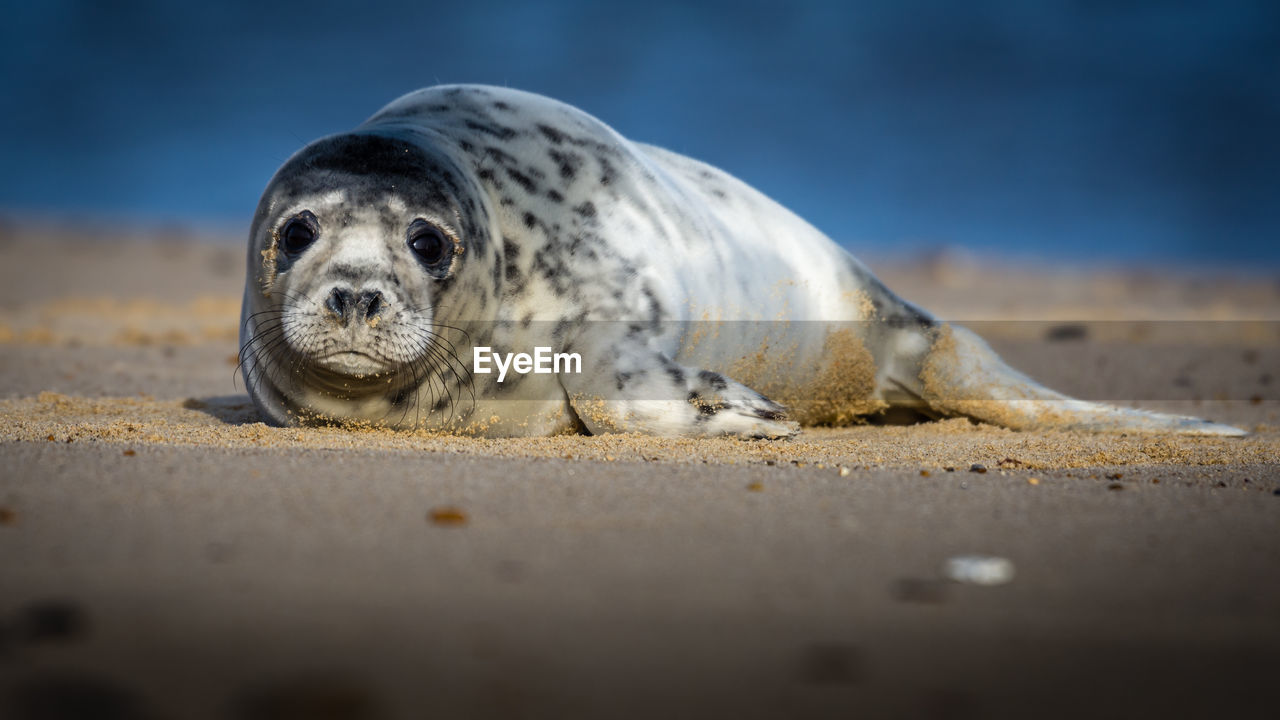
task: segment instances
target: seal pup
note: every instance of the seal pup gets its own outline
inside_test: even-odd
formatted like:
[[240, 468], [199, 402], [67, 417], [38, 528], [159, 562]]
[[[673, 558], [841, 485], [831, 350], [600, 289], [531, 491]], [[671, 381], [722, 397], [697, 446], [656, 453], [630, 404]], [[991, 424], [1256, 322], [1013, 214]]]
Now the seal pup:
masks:
[[[840, 424], [903, 407], [932, 416], [965, 416], [1015, 429], [1055, 428], [1241, 435], [1238, 429], [1197, 419], [1124, 409], [1067, 398], [1010, 369], [975, 333], [945, 323], [894, 295], [853, 257], [797, 216], [722, 170], [671, 152], [627, 140], [593, 116], [549, 98], [505, 88], [457, 85], [427, 88], [397, 99], [354, 130], [314, 141], [289, 158], [268, 183], [252, 222], [242, 320], [242, 373], [248, 392], [263, 415], [278, 424], [345, 422], [501, 436], [625, 432], [673, 436], [789, 437], [803, 424]], [[580, 357], [580, 367], [509, 374], [479, 373], [483, 350], [511, 355], [541, 348]]]

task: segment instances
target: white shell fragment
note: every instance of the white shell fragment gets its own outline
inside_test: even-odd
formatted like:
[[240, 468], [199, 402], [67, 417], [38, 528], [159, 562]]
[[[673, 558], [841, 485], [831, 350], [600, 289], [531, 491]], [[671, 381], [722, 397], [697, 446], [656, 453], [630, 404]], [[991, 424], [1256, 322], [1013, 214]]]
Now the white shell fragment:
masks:
[[988, 586], [1000, 585], [1010, 582], [1015, 574], [1014, 564], [1010, 560], [1001, 557], [977, 555], [964, 555], [947, 559], [944, 569], [944, 576], [956, 582]]

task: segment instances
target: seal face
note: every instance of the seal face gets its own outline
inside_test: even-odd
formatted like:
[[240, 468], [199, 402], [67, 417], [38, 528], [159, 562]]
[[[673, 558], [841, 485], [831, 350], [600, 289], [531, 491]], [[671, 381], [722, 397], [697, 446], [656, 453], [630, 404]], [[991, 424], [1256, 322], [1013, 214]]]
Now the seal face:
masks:
[[[866, 268], [810, 225], [740, 181], [698, 161], [626, 139], [583, 111], [532, 93], [482, 86], [441, 86], [414, 92], [391, 103], [354, 130], [310, 143], [282, 165], [264, 192], [251, 227], [242, 322], [242, 371], [248, 392], [262, 413], [275, 423], [340, 422], [459, 431], [493, 436], [540, 435], [575, 430], [683, 435], [791, 436], [802, 423], [841, 423], [898, 406], [936, 415], [967, 415], [1015, 428], [1058, 427], [1238, 434], [1236, 429], [1187, 418], [1125, 410], [1068, 399], [1007, 368], [973, 333], [943, 323], [892, 294]], [[556, 358], [544, 369], [537, 361], [545, 350]], [[491, 357], [503, 372], [490, 372], [483, 359]]]
[[[447, 349], [447, 328], [436, 319], [436, 309], [459, 286], [464, 264], [462, 236], [478, 251], [486, 246], [488, 229], [460, 199], [471, 191], [461, 186], [463, 174], [447, 157], [394, 137], [361, 132], [323, 139], [285, 163], [273, 181], [255, 219], [249, 286], [244, 307], [243, 369], [247, 386], [261, 409], [278, 423], [298, 422], [309, 416], [358, 419], [388, 418], [398, 425], [416, 424], [424, 411], [418, 396], [423, 392], [456, 398], [468, 372]], [[400, 417], [389, 417], [399, 407]]]

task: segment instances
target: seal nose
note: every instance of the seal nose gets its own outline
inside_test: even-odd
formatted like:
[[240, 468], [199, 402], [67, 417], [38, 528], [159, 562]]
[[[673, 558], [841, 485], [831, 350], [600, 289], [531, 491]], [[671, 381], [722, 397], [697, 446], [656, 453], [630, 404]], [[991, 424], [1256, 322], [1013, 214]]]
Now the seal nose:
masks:
[[385, 305], [384, 297], [380, 291], [372, 290], [366, 290], [361, 292], [357, 301], [357, 308], [356, 312], [357, 318], [367, 322], [372, 322], [380, 315]]
[[334, 314], [342, 325], [346, 325], [353, 319], [371, 322], [380, 315], [385, 306], [385, 299], [381, 292], [376, 290], [365, 290], [357, 294], [345, 288], [334, 288], [326, 299], [325, 304], [328, 310]]

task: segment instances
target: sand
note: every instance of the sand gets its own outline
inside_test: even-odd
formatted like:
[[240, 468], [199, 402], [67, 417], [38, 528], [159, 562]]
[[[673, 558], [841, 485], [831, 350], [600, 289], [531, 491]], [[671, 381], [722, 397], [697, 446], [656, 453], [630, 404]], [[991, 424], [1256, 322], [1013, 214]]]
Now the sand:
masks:
[[[976, 329], [1014, 366], [1064, 392], [1123, 405], [1197, 415], [1251, 430], [1241, 439], [1010, 431], [961, 419], [906, 425], [807, 429], [796, 441], [676, 440], [621, 436], [496, 440], [374, 430], [276, 428], [261, 424], [236, 377], [236, 330], [245, 251], [237, 244], [157, 236], [84, 243], [65, 231], [10, 225], [0, 239], [0, 665], [0, 717], [82, 717], [93, 707], [112, 717], [804, 717], [849, 716], [1000, 717], [1153, 714], [1269, 717], [1280, 660], [1280, 290], [1274, 278], [1237, 274], [1019, 267], [959, 258], [870, 262], [897, 292]], [[944, 579], [948, 559], [973, 553], [1008, 560], [1017, 571], [1007, 584], [980, 587]]]

